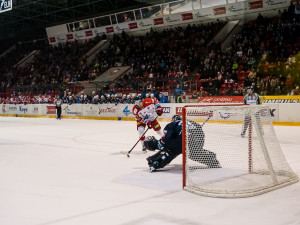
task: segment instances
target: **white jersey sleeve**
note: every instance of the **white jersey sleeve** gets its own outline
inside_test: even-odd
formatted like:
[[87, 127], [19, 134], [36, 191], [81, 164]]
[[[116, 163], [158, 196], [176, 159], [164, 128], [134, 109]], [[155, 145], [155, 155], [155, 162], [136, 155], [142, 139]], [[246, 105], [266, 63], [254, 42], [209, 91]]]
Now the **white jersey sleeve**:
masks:
[[145, 123], [149, 122], [150, 121], [154, 121], [157, 117], [157, 115], [154, 104], [152, 104], [139, 111], [138, 114], [141, 119], [142, 117], [142, 122]]

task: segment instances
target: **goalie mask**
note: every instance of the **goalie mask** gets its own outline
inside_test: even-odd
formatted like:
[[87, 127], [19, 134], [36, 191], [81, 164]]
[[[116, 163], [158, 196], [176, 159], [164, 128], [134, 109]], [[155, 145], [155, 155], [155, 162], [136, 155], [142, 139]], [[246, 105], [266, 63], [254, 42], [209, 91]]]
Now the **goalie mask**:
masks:
[[144, 144], [147, 149], [152, 151], [158, 149], [158, 140], [153, 136], [149, 136], [144, 140]]
[[177, 114], [176, 114], [172, 117], [171, 122], [175, 122], [180, 121], [183, 119]]

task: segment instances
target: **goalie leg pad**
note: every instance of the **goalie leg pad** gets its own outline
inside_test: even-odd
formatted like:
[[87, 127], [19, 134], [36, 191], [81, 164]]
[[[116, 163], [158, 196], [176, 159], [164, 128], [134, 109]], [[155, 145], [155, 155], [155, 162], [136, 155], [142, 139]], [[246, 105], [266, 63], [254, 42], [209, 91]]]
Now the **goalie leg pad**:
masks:
[[147, 158], [148, 164], [150, 168], [158, 169], [163, 168], [171, 162], [177, 155], [176, 155], [170, 151], [166, 149], [162, 150], [161, 150], [155, 154]]

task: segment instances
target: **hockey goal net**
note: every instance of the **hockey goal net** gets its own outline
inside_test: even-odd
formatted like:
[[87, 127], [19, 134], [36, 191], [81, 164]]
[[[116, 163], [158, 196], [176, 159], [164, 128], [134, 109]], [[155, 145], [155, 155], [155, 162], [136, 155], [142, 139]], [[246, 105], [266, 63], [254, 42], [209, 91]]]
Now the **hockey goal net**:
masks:
[[[267, 106], [229, 105], [197, 105], [183, 107], [183, 185], [184, 189], [200, 195], [229, 198], [254, 196], [260, 194], [294, 183], [298, 181], [298, 177], [291, 169], [287, 162], [276, 137], [272, 123], [269, 109]], [[240, 134], [246, 130], [245, 136]]]

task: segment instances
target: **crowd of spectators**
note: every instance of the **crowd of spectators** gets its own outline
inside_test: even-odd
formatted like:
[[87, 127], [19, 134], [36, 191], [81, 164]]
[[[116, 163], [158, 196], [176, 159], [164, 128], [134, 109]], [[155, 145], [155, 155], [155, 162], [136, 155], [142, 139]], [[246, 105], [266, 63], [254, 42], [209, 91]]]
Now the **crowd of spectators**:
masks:
[[43, 95], [39, 94], [38, 96], [30, 95], [20, 95], [12, 94], [8, 97], [0, 97], [0, 104], [53, 104], [58, 96], [59, 96], [63, 103], [68, 105], [77, 104], [116, 104], [114, 105], [121, 104], [134, 104], [138, 100], [142, 100], [146, 98], [157, 99], [161, 103], [169, 103], [170, 101], [165, 97], [163, 93], [159, 93], [154, 90], [148, 93], [144, 92], [139, 94], [134, 94], [134, 93], [126, 95], [127, 94], [120, 95], [116, 94], [114, 90], [111, 90], [108, 94], [104, 94], [100, 91], [97, 95], [96, 91], [92, 91], [91, 95], [84, 94], [84, 92], [82, 92], [77, 96], [68, 89], [66, 89], [62, 95], [58, 95], [53, 92], [49, 91]]
[[[80, 81], [92, 80], [103, 71], [113, 66], [132, 66], [134, 72], [121, 77], [112, 83], [108, 88], [114, 89], [119, 93], [127, 93], [134, 92], [138, 93], [167, 92], [174, 97], [175, 102], [183, 102], [183, 92], [192, 92], [192, 98], [223, 95], [243, 95], [248, 86], [252, 86], [256, 92], [262, 95], [270, 95], [295, 94], [299, 93], [300, 76], [299, 72], [300, 22], [299, 17], [300, 3], [292, 4], [284, 12], [278, 11], [278, 16], [271, 18], [266, 18], [260, 13], [255, 21], [250, 21], [244, 25], [242, 31], [235, 35], [231, 44], [225, 48], [217, 41], [211, 41], [226, 22], [218, 20], [205, 24], [190, 24], [185, 27], [166, 28], [160, 32], [152, 29], [146, 35], [140, 36], [129, 35], [123, 31], [120, 35], [113, 35], [108, 48], [99, 52], [92, 65], [88, 66], [83, 55], [102, 39], [107, 37], [98, 37], [82, 43], [74, 42], [69, 42], [55, 46], [33, 43], [34, 46], [23, 46], [4, 58], [0, 59], [2, 67], [0, 69], [0, 92], [5, 92], [7, 88], [15, 88], [16, 92], [26, 94], [22, 87], [28, 85], [38, 90], [30, 90], [30, 96], [35, 93], [45, 93], [38, 88], [48, 88], [47, 85], [52, 85], [51, 93], [66, 87], [61, 85]], [[40, 53], [35, 56], [33, 61], [29, 63], [24, 67], [12, 67], [34, 47], [39, 49]], [[111, 98], [103, 94], [98, 94], [99, 102], [104, 102]], [[81, 103], [81, 96], [72, 102]], [[83, 102], [93, 102], [88, 97]], [[125, 96], [121, 96], [120, 102]]]
[[[297, 94], [299, 89], [299, 57], [298, 53], [300, 45], [299, 22], [296, 12], [297, 6], [293, 4], [282, 13], [278, 11], [278, 16], [271, 18], [266, 18], [259, 13], [257, 19], [244, 25], [242, 31], [235, 35], [231, 44], [225, 48], [221, 48], [221, 42], [213, 41], [207, 45], [216, 32], [223, 26], [225, 22], [219, 21], [205, 25], [190, 25], [185, 28], [178, 27], [173, 29], [166, 29], [160, 33], [153, 30], [145, 36], [130, 36], [124, 33], [120, 36], [114, 36], [111, 46], [105, 51], [98, 55], [97, 61], [101, 66], [108, 67], [116, 65], [128, 65], [133, 66], [134, 70], [132, 74], [127, 75], [117, 80], [113, 87], [121, 92], [125, 90], [149, 91], [155, 88], [160, 91], [173, 92], [179, 84], [182, 91], [192, 91], [192, 97], [196, 98], [208, 96], [229, 95], [244, 95], [248, 87], [254, 87], [256, 92], [262, 95], [274, 95]], [[182, 102], [182, 94], [174, 94], [175, 102]]]
[[152, 29], [145, 36], [130, 36], [124, 32], [120, 35], [114, 35], [110, 45], [105, 51], [101, 51], [97, 57], [96, 62], [101, 67], [108, 68], [112, 66], [133, 66], [133, 73], [125, 76], [115, 82], [115, 88], [128, 88], [132, 90], [136, 90], [141, 91], [145, 89], [149, 91], [154, 87], [161, 87], [166, 86], [165, 90], [174, 89], [181, 80], [187, 80], [191, 73], [197, 66], [200, 56], [206, 53], [206, 48], [208, 43], [224, 25], [224, 21], [219, 20], [207, 24], [189, 25], [184, 28], [183, 27], [167, 28], [160, 32]]
[[300, 26], [300, 21], [297, 21], [294, 17], [283, 14], [279, 17], [269, 18], [264, 18], [260, 13], [256, 21], [252, 21], [244, 25], [242, 31], [235, 35], [232, 44], [221, 50], [220, 44], [213, 42], [209, 49], [209, 54], [200, 60], [199, 72], [195, 74], [195, 79], [197, 86], [200, 90], [194, 93], [195, 97], [223, 95], [241, 95], [245, 93], [245, 89], [250, 86], [254, 87], [255, 91], [262, 95], [278, 95], [295, 94], [299, 88], [300, 80], [299, 68]]
[[[15, 91], [23, 93], [27, 91], [33, 93], [39, 93], [43, 92], [50, 87], [53, 91], [62, 87], [62, 84], [66, 84], [70, 82], [82, 81], [92, 79], [90, 75], [94, 69], [93, 66], [88, 66], [84, 54], [86, 53], [102, 39], [107, 38], [104, 36], [98, 36], [92, 39], [86, 40], [82, 42], [75, 41], [71, 42], [61, 43], [57, 45], [49, 45], [47, 41], [41, 41], [28, 44], [17, 44], [17, 48], [9, 54], [6, 55], [0, 59], [1, 65], [0, 73], [1, 81], [1, 88], [0, 93], [4, 92], [8, 89], [12, 89]], [[16, 64], [33, 50], [39, 50], [39, 53], [35, 55], [33, 59], [24, 66], [15, 66]]]

